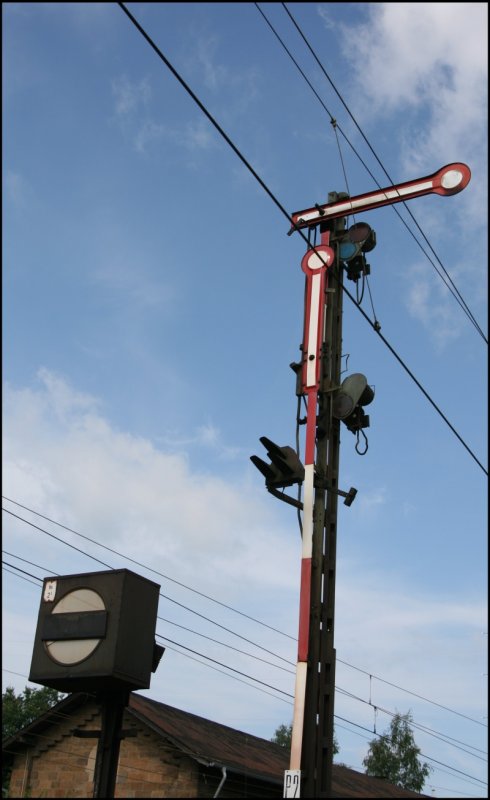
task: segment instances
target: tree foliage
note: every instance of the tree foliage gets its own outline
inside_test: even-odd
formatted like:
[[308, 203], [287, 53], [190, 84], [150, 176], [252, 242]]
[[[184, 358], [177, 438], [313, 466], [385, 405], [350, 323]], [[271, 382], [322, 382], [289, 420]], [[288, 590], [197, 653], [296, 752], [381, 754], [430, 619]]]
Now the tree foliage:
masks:
[[[13, 687], [9, 686], [2, 695], [2, 739], [8, 738], [34, 721], [62, 699], [64, 695], [48, 687], [37, 689], [25, 688], [24, 692], [16, 695]], [[8, 796], [8, 789], [10, 781], [11, 765], [4, 762], [2, 766], [2, 797]]]
[[[291, 747], [292, 733], [292, 724], [289, 725], [281, 724], [276, 730], [273, 737], [272, 736], [271, 741], [276, 743], [290, 751]], [[339, 751], [339, 746], [334, 731], [333, 744], [333, 755], [336, 755]]]
[[390, 731], [375, 739], [370, 742], [368, 754], [363, 761], [367, 774], [385, 779], [395, 785], [420, 793], [426, 779], [430, 773], [431, 769], [427, 763], [419, 761], [420, 749], [416, 746], [410, 724], [413, 720], [410, 712], [404, 715], [395, 714], [390, 724]]
[[2, 739], [7, 738], [28, 725], [62, 699], [64, 695], [49, 687], [43, 687], [39, 689], [25, 688], [24, 692], [17, 695], [10, 685], [2, 695]]

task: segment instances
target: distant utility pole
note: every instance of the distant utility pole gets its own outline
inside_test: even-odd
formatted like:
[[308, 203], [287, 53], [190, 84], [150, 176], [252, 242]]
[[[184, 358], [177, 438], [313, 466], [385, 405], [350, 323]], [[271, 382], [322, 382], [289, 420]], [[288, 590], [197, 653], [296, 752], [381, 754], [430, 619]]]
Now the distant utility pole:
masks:
[[[472, 174], [466, 164], [449, 164], [430, 176], [351, 198], [345, 194], [329, 193], [329, 203], [292, 214], [291, 231], [319, 226], [321, 242], [307, 251], [300, 265], [306, 277], [304, 326], [301, 362], [292, 366], [297, 376], [296, 392], [306, 403], [306, 418], [297, 422], [305, 425], [304, 465], [291, 447], [280, 447], [265, 437], [261, 438], [271, 461], [270, 465], [254, 455], [250, 458], [265, 477], [267, 489], [276, 497], [303, 510], [301, 578], [298, 647], [290, 768], [285, 774], [284, 797], [328, 798], [332, 796], [332, 774], [334, 727], [335, 655], [334, 638], [337, 514], [338, 497], [342, 496], [349, 507], [358, 492], [353, 487], [347, 492], [339, 489], [340, 421], [357, 437], [356, 450], [363, 455], [359, 448], [359, 436], [370, 422], [363, 408], [373, 400], [374, 393], [363, 374], [355, 373], [341, 381], [343, 274], [354, 283], [368, 275], [370, 270], [364, 255], [376, 246], [375, 232], [365, 223], [359, 222], [346, 229], [346, 216], [431, 193], [450, 196], [465, 188]], [[303, 483], [303, 502], [278, 490]]]

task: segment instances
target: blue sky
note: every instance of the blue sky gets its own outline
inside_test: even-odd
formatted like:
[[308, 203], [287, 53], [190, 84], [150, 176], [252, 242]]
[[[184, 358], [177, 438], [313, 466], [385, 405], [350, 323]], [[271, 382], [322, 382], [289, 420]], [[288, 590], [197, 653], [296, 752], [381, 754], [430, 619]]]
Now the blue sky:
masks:
[[[37, 576], [104, 570], [90, 555], [119, 568], [132, 564], [37, 516], [35, 511], [288, 634], [281, 635], [137, 566], [132, 568], [162, 583], [162, 592], [291, 662], [287, 673], [159, 620], [158, 633], [289, 693], [294, 689], [301, 547], [295, 511], [268, 495], [248, 456], [261, 453], [260, 435], [294, 446], [296, 397], [290, 362], [298, 360], [302, 336], [304, 280], [300, 265], [306, 246], [298, 234], [288, 237], [289, 223], [116, 4], [5, 3], [3, 10], [3, 314], [4, 508], [85, 550], [86, 557], [7, 513], [3, 514], [5, 560]], [[487, 719], [487, 483], [483, 471], [347, 298], [344, 302], [343, 348], [349, 373], [362, 371], [375, 388], [367, 455], [358, 457], [350, 432], [342, 433], [340, 486], [359, 490], [352, 507], [339, 506], [336, 639], [338, 687], [336, 705], [340, 760], [361, 771], [377, 708], [412, 712], [416, 722], [484, 751]], [[410, 201], [410, 209], [487, 337], [487, 76], [486, 3], [305, 3], [287, 5], [394, 182], [420, 178], [451, 162], [467, 162], [473, 174], [467, 189], [452, 197], [427, 196]], [[331, 190], [363, 195], [377, 186], [340, 133], [344, 172], [331, 120], [253, 4], [132, 3], [128, 7], [289, 213], [326, 201]], [[487, 470], [487, 346], [392, 208], [361, 215], [377, 232], [377, 246], [369, 255], [371, 296], [381, 331]], [[148, 694], [154, 698], [266, 738], [293, 715], [286, 695], [270, 697], [168, 647]], [[29, 668], [40, 594], [39, 581], [4, 572], [3, 683], [22, 691]], [[259, 5], [381, 187], [390, 183], [280, 3]], [[277, 659], [162, 598], [161, 617], [286, 667]], [[487, 775], [481, 752], [465, 753], [417, 730], [416, 739], [423, 753], [481, 780]], [[443, 767], [427, 779], [434, 796], [486, 796], [485, 787]], [[428, 247], [404, 207], [396, 208], [427, 251]], [[388, 728], [390, 715], [377, 711], [376, 730]], [[387, 681], [440, 704], [432, 705], [383, 682]], [[373, 319], [367, 292], [361, 307]]]

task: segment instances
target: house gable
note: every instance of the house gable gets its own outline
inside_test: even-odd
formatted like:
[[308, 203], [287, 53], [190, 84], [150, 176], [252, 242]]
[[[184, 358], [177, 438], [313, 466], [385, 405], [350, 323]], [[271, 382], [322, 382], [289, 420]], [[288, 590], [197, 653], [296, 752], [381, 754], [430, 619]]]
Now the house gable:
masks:
[[[62, 797], [83, 798], [92, 797], [94, 789], [93, 781], [98, 738], [77, 737], [73, 732], [78, 730], [86, 732], [100, 730], [100, 711], [94, 701], [88, 701], [68, 714], [58, 710], [52, 724], [38, 733], [29, 725], [30, 732], [22, 734], [24, 741], [16, 745], [13, 760], [9, 797]], [[126, 712], [124, 719], [124, 729], [134, 734], [122, 740], [121, 745], [115, 792], [115, 797], [198, 797], [199, 769], [196, 762], [178, 750], [170, 743]]]
[[[188, 797], [213, 797], [220, 786], [220, 798], [254, 797], [259, 798], [282, 797], [284, 772], [288, 767], [288, 753], [276, 744], [133, 693], [124, 714], [123, 730], [126, 735], [121, 742], [115, 797]], [[32, 724], [3, 742], [4, 762], [13, 763], [9, 797], [93, 797], [93, 781], [98, 738], [77, 736], [76, 732], [98, 732], [101, 725], [100, 710], [93, 697], [81, 693], [68, 696]], [[357, 772], [345, 766], [333, 764], [332, 796], [340, 798], [403, 798], [424, 796]]]

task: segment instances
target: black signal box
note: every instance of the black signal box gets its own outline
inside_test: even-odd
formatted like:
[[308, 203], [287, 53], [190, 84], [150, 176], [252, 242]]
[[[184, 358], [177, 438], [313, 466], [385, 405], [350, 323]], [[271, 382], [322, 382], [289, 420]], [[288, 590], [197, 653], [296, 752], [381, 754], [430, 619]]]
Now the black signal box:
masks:
[[160, 585], [129, 570], [121, 569], [102, 572], [50, 577], [44, 579], [31, 665], [29, 680], [65, 692], [85, 691], [89, 692], [144, 689], [149, 688], [151, 673], [155, 667], [155, 633]]

